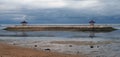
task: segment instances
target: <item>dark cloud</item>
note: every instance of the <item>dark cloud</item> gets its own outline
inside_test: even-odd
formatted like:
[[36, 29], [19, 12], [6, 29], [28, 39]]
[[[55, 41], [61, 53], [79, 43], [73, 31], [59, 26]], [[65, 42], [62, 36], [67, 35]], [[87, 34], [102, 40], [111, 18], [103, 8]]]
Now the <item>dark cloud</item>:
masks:
[[[56, 0], [58, 1], [54, 0], [37, 0], [39, 1], [32, 0], [28, 0], [24, 1], [20, 0], [1, 0], [0, 3], [0, 19], [1, 17], [0, 22], [3, 23], [7, 23], [6, 19], [7, 20], [11, 22], [8, 23], [18, 23], [23, 20], [26, 19], [30, 22], [33, 23], [87, 23], [89, 20], [94, 19], [99, 23], [120, 23], [119, 18], [120, 20], [120, 10], [119, 12], [120, 8], [120, 0], [113, 0], [115, 1], [111, 0]], [[42, 6], [43, 5], [45, 6]]]

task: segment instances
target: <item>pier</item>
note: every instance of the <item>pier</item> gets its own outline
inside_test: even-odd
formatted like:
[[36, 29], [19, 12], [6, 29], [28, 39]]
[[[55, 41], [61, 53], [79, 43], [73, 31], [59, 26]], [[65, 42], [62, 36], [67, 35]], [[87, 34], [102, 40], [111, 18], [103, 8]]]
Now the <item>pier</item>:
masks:
[[5, 28], [4, 30], [13, 31], [97, 31], [95, 32], [100, 31], [110, 31], [117, 30], [115, 28], [108, 26], [99, 25], [95, 25], [91, 27], [90, 25], [27, 25], [25, 26], [20, 25], [16, 26], [10, 26]]
[[116, 30], [115, 28], [108, 26], [99, 25], [95, 25], [96, 22], [94, 20], [90, 20], [89, 23], [89, 25], [82, 25], [68, 24], [70, 25], [64, 24], [55, 24], [49, 25], [51, 24], [41, 25], [28, 25], [28, 22], [27, 21], [23, 21], [22, 20], [21, 25], [14, 26], [10, 26], [4, 29], [4, 30], [13, 31], [93, 31], [97, 32], [102, 31], [103, 32], [107, 32], [111, 31]]

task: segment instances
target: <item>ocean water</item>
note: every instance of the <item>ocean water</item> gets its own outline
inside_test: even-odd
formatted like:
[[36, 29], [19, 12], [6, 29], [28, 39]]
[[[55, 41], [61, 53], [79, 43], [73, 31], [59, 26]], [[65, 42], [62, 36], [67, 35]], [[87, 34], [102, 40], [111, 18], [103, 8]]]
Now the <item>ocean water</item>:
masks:
[[[109, 26], [111, 26], [117, 29], [119, 29], [114, 31], [108, 32], [89, 32], [73, 31], [27, 31], [29, 32], [21, 31], [11, 31], [1, 30], [8, 26], [12, 26], [11, 25], [6, 25], [8, 24], [0, 26], [0, 41], [2, 42], [6, 42], [10, 44], [15, 44], [19, 46], [27, 47], [31, 48], [37, 48], [33, 45], [37, 45], [40, 47], [37, 47], [38, 51], [40, 49], [44, 50], [45, 48], [49, 48], [53, 51], [58, 51], [64, 53], [74, 54], [78, 54], [81, 53], [89, 56], [90, 57], [119, 57], [120, 55], [120, 24], [107, 24]], [[100, 44], [93, 44], [95, 45], [89, 44], [85, 45], [81, 44], [83, 45], [70, 44], [66, 44], [50, 43], [53, 41], [72, 41], [81, 42], [81, 41], [93, 43], [98, 43]], [[72, 47], [69, 47], [69, 45], [72, 45]], [[102, 25], [106, 25], [106, 24], [99, 24]], [[101, 43], [99, 43], [100, 41]]]

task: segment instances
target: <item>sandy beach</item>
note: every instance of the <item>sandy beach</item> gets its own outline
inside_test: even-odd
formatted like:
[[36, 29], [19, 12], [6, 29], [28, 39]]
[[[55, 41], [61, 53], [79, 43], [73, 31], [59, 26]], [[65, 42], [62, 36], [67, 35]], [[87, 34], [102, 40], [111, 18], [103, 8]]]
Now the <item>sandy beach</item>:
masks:
[[53, 52], [44, 51], [40, 51], [28, 48], [26, 48], [15, 46], [2, 43], [0, 43], [0, 57], [87, 57], [84, 55], [80, 55], [82, 54], [76, 55], [65, 54]]

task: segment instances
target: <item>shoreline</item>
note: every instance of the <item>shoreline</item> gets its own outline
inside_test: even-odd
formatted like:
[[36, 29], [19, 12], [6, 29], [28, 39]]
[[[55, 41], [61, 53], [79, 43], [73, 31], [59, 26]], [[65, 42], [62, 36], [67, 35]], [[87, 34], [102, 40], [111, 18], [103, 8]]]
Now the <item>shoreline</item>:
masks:
[[71, 54], [73, 55], [70, 54], [66, 54], [54, 52], [50, 52], [39, 50], [40, 51], [33, 49], [29, 48], [25, 48], [21, 47], [8, 44], [4, 43], [1, 43], [0, 41], [0, 56], [5, 57], [87, 57], [84, 55], [80, 55], [82, 54], [76, 55]]
[[[119, 54], [117, 54], [117, 51], [112, 51], [115, 50], [116, 50], [116, 48], [119, 48], [119, 44], [120, 42], [118, 41], [113, 40], [112, 42], [112, 40], [100, 41], [102, 40], [98, 41], [90, 41], [92, 40], [88, 41], [72, 40], [50, 40], [52, 41], [48, 40], [50, 41], [43, 40], [27, 41], [28, 42], [23, 41], [19, 41], [21, 40], [13, 42], [14, 40], [11, 42], [5, 42], [5, 41], [0, 43], [1, 46], [0, 47], [0, 55], [2, 55], [4, 57], [88, 57], [103, 56], [113, 56], [115, 55], [119, 57]], [[109, 50], [107, 49], [111, 48], [109, 51], [109, 52], [105, 50]], [[117, 47], [113, 45], [118, 45], [118, 47]], [[110, 53], [113, 52], [114, 52], [114, 54]], [[115, 49], [111, 49], [113, 48], [111, 47], [115, 48]], [[4, 44], [1, 45], [1, 43], [2, 43]], [[34, 46], [37, 45], [37, 47]], [[50, 50], [50, 51], [48, 50], [49, 48]], [[20, 54], [23, 53], [25, 54]], [[16, 53], [17, 51], [17, 55]], [[8, 44], [5, 44], [6, 43]], [[110, 54], [112, 55], [109, 55]]]

